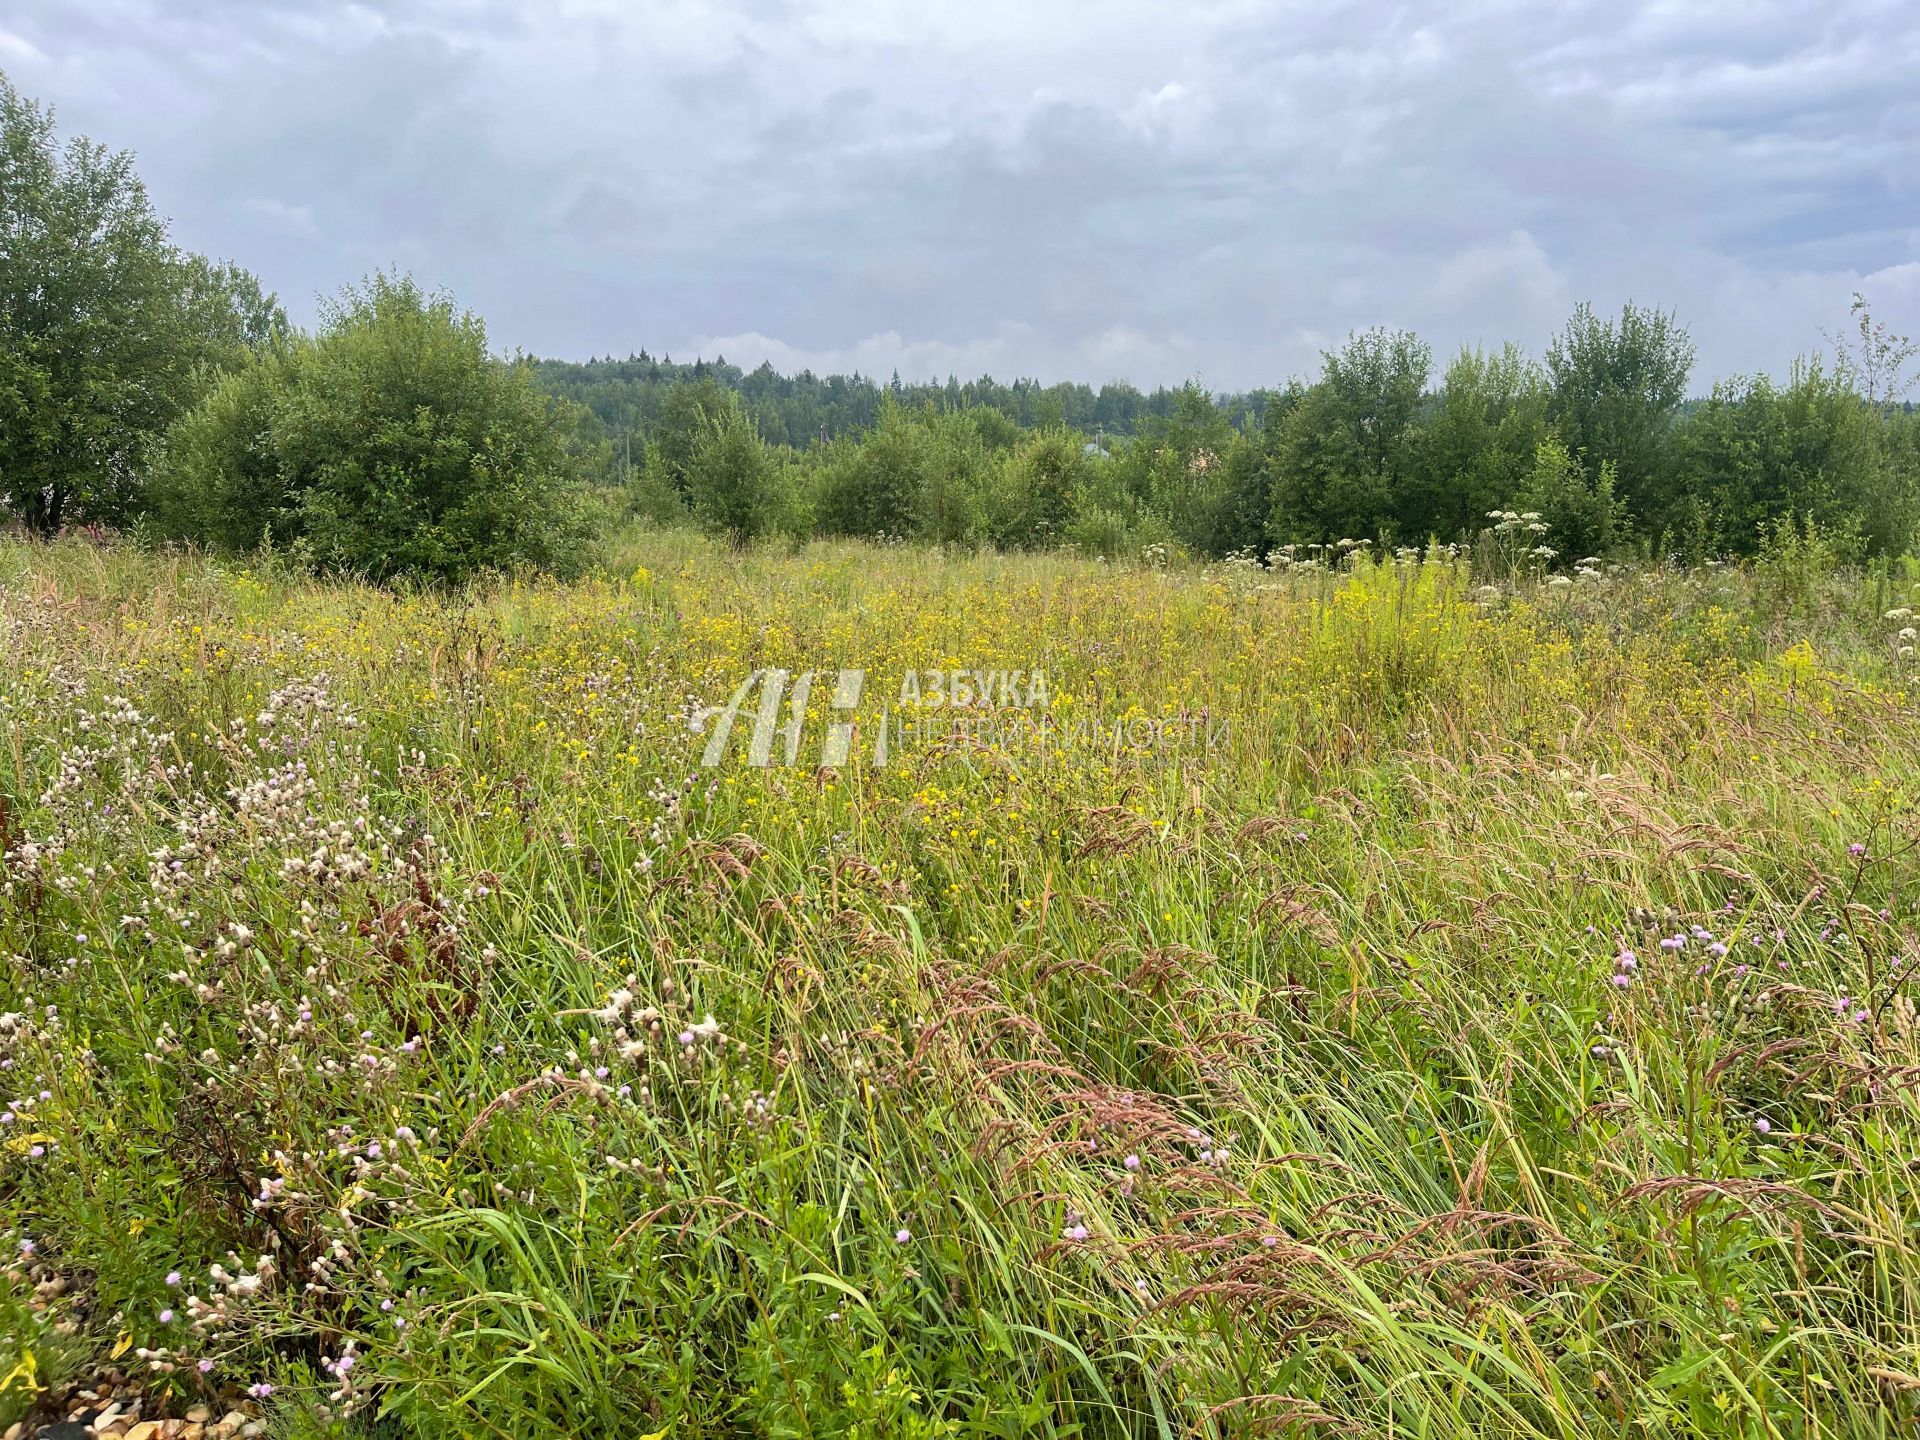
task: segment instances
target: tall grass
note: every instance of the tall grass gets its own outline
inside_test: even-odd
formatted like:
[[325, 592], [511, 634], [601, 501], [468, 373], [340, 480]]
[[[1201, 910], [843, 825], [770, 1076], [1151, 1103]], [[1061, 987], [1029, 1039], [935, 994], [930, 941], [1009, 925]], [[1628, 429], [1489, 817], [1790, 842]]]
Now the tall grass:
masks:
[[[1479, 577], [1448, 557], [1194, 570], [837, 546], [733, 554], [678, 535], [620, 538], [600, 580], [404, 595], [86, 544], [0, 546], [0, 1102], [0, 1423], [76, 1376], [129, 1367], [174, 1407], [244, 1391], [289, 1434], [797, 1436], [1584, 1435], [1895, 1436], [1919, 1419], [1913, 874], [1919, 733], [1899, 576], [1830, 573], [1785, 592], [1742, 570], [1610, 570], [1567, 584]], [[873, 708], [843, 769], [744, 765], [750, 705], [727, 763], [706, 769], [690, 720], [759, 667], [865, 670], [873, 704], [894, 701], [906, 670], [1045, 669], [1056, 731], [1012, 724], [873, 754]], [[1152, 746], [1069, 721], [1173, 720]], [[820, 684], [804, 755], [828, 718]]]

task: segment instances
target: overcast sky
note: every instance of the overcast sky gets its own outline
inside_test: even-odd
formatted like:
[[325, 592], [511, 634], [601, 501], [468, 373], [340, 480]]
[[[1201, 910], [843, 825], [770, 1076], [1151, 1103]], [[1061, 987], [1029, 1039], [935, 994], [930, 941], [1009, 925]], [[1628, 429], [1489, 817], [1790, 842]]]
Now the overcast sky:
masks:
[[1629, 297], [1676, 308], [1699, 342], [1698, 390], [1714, 375], [1785, 367], [1843, 320], [1855, 288], [1902, 328], [1920, 334], [1920, 5], [1910, 0], [1675, 0], [1671, 3], [1290, 4], [1011, 0], [427, 0], [9, 0], [0, 10], [0, 71], [57, 109], [62, 127], [130, 150], [180, 242], [248, 265], [309, 323], [317, 297], [374, 268], [399, 265], [485, 315], [496, 346], [571, 358], [636, 350], [879, 374], [1179, 382], [1235, 389], [1312, 373], [1320, 349], [1359, 325], [1411, 326], [1444, 358], [1461, 344], [1520, 340], [1537, 354], [1577, 299], [1612, 309]]

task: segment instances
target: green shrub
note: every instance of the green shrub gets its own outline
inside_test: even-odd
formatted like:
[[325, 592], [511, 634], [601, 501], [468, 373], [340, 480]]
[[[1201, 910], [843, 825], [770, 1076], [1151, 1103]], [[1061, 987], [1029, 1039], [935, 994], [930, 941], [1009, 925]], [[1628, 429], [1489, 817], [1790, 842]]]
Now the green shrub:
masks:
[[1626, 509], [1614, 494], [1615, 472], [1611, 461], [1601, 463], [1589, 474], [1557, 436], [1550, 436], [1537, 445], [1533, 469], [1520, 498], [1524, 510], [1540, 513], [1563, 560], [1605, 554], [1615, 547], [1626, 527]]
[[983, 500], [987, 535], [995, 545], [1010, 548], [1041, 548], [1061, 541], [1090, 464], [1079, 436], [1062, 428], [1030, 434], [995, 468], [987, 483]]
[[688, 506], [685, 496], [673, 481], [660, 445], [648, 442], [642, 446], [625, 487], [626, 510], [629, 515], [655, 525], [684, 524], [688, 518]]
[[731, 395], [708, 422], [692, 448], [687, 474], [693, 509], [705, 528], [740, 544], [750, 540], [770, 529], [773, 518], [771, 499], [776, 477], [773, 457]]
[[1797, 517], [1790, 514], [1778, 518], [1764, 530], [1754, 570], [1771, 609], [1798, 618], [1813, 612], [1829, 589], [1832, 577], [1860, 561], [1863, 544], [1857, 528], [1823, 526], [1812, 513]]
[[876, 426], [863, 438], [835, 446], [821, 474], [818, 514], [823, 528], [832, 533], [873, 537], [906, 537], [915, 531], [929, 464], [927, 431], [887, 398]]
[[264, 541], [302, 550], [323, 567], [385, 578], [404, 574], [452, 580], [488, 568], [571, 568], [583, 539], [576, 511], [576, 467], [568, 446], [569, 416], [536, 388], [529, 371], [490, 354], [483, 323], [442, 295], [427, 296], [409, 278], [377, 275], [330, 307], [317, 337], [292, 341], [224, 379], [173, 431], [155, 490], [155, 520], [163, 533], [234, 552]]

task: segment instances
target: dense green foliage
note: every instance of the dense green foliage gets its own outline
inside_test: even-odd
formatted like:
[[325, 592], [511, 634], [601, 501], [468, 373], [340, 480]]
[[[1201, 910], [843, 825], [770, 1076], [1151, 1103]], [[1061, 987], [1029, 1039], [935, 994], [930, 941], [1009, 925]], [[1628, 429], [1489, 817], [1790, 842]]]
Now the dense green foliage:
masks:
[[217, 383], [201, 405], [178, 423], [155, 487], [155, 519], [163, 532], [237, 552], [262, 544], [298, 550], [324, 566], [383, 578], [403, 573], [453, 579], [484, 567], [565, 566], [576, 550], [566, 418], [523, 368], [493, 358], [482, 323], [444, 297], [425, 295], [409, 280], [377, 275], [330, 307], [317, 335], [272, 347]]
[[1583, 303], [1547, 349], [1548, 415], [1566, 447], [1590, 467], [1611, 461], [1622, 500], [1656, 530], [1663, 528], [1666, 508], [1675, 501], [1675, 450], [1671, 443], [1672, 422], [1685, 398], [1694, 355], [1692, 342], [1670, 314], [1628, 305], [1617, 322], [1603, 320]]
[[745, 541], [765, 531], [773, 521], [775, 463], [736, 403], [722, 405], [706, 423], [690, 455], [690, 474], [693, 479], [692, 500], [695, 512], [707, 528], [736, 541]]
[[[1516, 348], [1460, 353], [1431, 388], [1431, 352], [1412, 334], [1366, 330], [1327, 354], [1316, 382], [1293, 382], [1241, 414], [1190, 384], [1129, 440], [1098, 444], [1063, 426], [1027, 431], [997, 409], [909, 405], [883, 392], [868, 429], [803, 449], [766, 445], [767, 507], [756, 529], [1021, 548], [1067, 543], [1111, 557], [1166, 543], [1205, 558], [1361, 540], [1384, 545], [1469, 540], [1507, 509], [1544, 514], [1559, 561], [1650, 547], [1697, 557], [1755, 554], [1784, 520], [1832, 532], [1846, 554], [1897, 554], [1912, 546], [1920, 519], [1920, 419], [1903, 407], [1868, 404], [1852, 358], [1798, 365], [1783, 387], [1761, 375], [1720, 383], [1704, 401], [1683, 402], [1691, 346], [1669, 317], [1628, 305], [1615, 323], [1580, 310], [1538, 365]], [[751, 413], [738, 395], [711, 374], [670, 389], [628, 475], [629, 504], [655, 522], [685, 518], [705, 487], [695, 450], [714, 416]]]
[[[755, 529], [1020, 548], [1065, 543], [1110, 556], [1168, 543], [1205, 558], [1358, 540], [1387, 544], [1469, 540], [1508, 508], [1543, 513], [1562, 562], [1604, 551], [1656, 548], [1696, 557], [1754, 554], [1785, 520], [1830, 531], [1848, 553], [1896, 554], [1912, 545], [1920, 518], [1920, 420], [1889, 398], [1915, 354], [1859, 304], [1859, 342], [1843, 345], [1835, 363], [1803, 362], [1783, 387], [1760, 375], [1720, 382], [1705, 400], [1687, 402], [1693, 344], [1672, 315], [1628, 304], [1611, 320], [1582, 305], [1536, 363], [1517, 346], [1461, 352], [1434, 381], [1431, 350], [1412, 333], [1364, 330], [1325, 354], [1318, 379], [1247, 397], [1215, 397], [1190, 384], [1129, 413], [1125, 431], [1031, 418], [1086, 415], [1085, 409], [1034, 409], [1039, 387], [876, 387], [860, 381], [786, 382], [719, 364], [676, 366], [650, 360], [539, 367], [543, 382], [592, 406], [599, 431], [596, 465], [649, 520], [671, 522], [699, 509], [698, 440], [719, 414], [748, 416], [766, 446], [767, 506]], [[790, 445], [793, 427], [768, 397], [818, 396], [834, 396], [836, 421]], [[744, 439], [730, 449], [728, 464], [740, 466]]]
[[145, 469], [165, 428], [198, 397], [210, 372], [241, 363], [248, 351], [285, 327], [284, 317], [250, 274], [176, 249], [132, 167], [131, 158], [79, 139], [58, 147], [50, 113], [22, 96], [0, 75], [0, 502], [26, 525], [45, 533], [70, 523], [123, 522], [142, 509]]
[[[1083, 383], [1045, 385], [1031, 379], [1002, 383], [985, 376], [964, 383], [953, 377], [942, 383], [881, 382], [861, 375], [779, 375], [768, 362], [748, 372], [721, 359], [677, 363], [642, 352], [623, 360], [609, 357], [581, 362], [546, 359], [538, 363], [543, 385], [587, 408], [611, 437], [646, 436], [667, 420], [677, 389], [703, 383], [735, 392], [765, 440], [798, 448], [862, 432], [876, 423], [886, 399], [910, 409], [972, 410], [990, 407], [1026, 429], [1064, 426], [1092, 434], [1129, 437], [1151, 420], [1167, 418], [1178, 404], [1178, 391], [1160, 387], [1147, 394], [1120, 380], [1095, 389]], [[1258, 416], [1265, 397], [1253, 394], [1224, 398], [1221, 403], [1237, 420]]]

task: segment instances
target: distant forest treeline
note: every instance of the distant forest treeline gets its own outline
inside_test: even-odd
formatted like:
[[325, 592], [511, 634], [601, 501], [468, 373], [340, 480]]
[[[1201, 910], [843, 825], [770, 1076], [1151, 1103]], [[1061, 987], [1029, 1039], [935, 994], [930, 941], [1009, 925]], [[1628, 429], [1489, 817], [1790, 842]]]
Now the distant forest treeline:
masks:
[[1701, 556], [1751, 554], [1783, 532], [1818, 529], [1841, 554], [1909, 551], [1920, 532], [1920, 421], [1907, 402], [1919, 347], [1880, 324], [1857, 296], [1850, 326], [1781, 381], [1759, 374], [1720, 381], [1703, 397], [1691, 391], [1694, 344], [1674, 314], [1629, 303], [1612, 317], [1581, 305], [1537, 360], [1516, 347], [1463, 351], [1437, 372], [1430, 347], [1409, 331], [1361, 330], [1323, 355], [1319, 376], [1268, 390], [1220, 397], [1194, 384], [1145, 394], [1132, 387], [980, 381], [919, 384], [670, 361], [532, 362], [540, 384], [578, 406], [579, 446], [588, 470], [656, 522], [692, 519], [735, 536], [841, 534], [1019, 547], [1067, 544], [1109, 555], [1160, 543], [1213, 557], [1349, 539], [1396, 545], [1469, 539], [1508, 510], [1539, 515], [1558, 562], [1633, 547]]
[[[1147, 422], [1172, 418], [1179, 405], [1179, 390], [1160, 387], [1148, 393], [1119, 380], [1095, 388], [1082, 382], [1045, 385], [1029, 378], [1006, 383], [984, 377], [964, 382], [950, 376], [945, 383], [902, 383], [897, 373], [887, 383], [860, 374], [819, 376], [808, 370], [789, 376], [777, 372], [768, 362], [749, 372], [720, 358], [681, 363], [642, 352], [622, 360], [609, 357], [581, 362], [547, 359], [534, 362], [540, 384], [554, 394], [584, 406], [612, 437], [644, 439], [663, 421], [668, 393], [676, 386], [709, 380], [738, 395], [744, 411], [767, 443], [798, 448], [869, 429], [879, 418], [883, 397], [911, 409], [938, 408], [954, 411], [992, 408], [1025, 429], [1063, 426], [1093, 436], [1131, 437]], [[1266, 400], [1264, 392], [1213, 397], [1217, 407], [1237, 426], [1257, 419]]]

